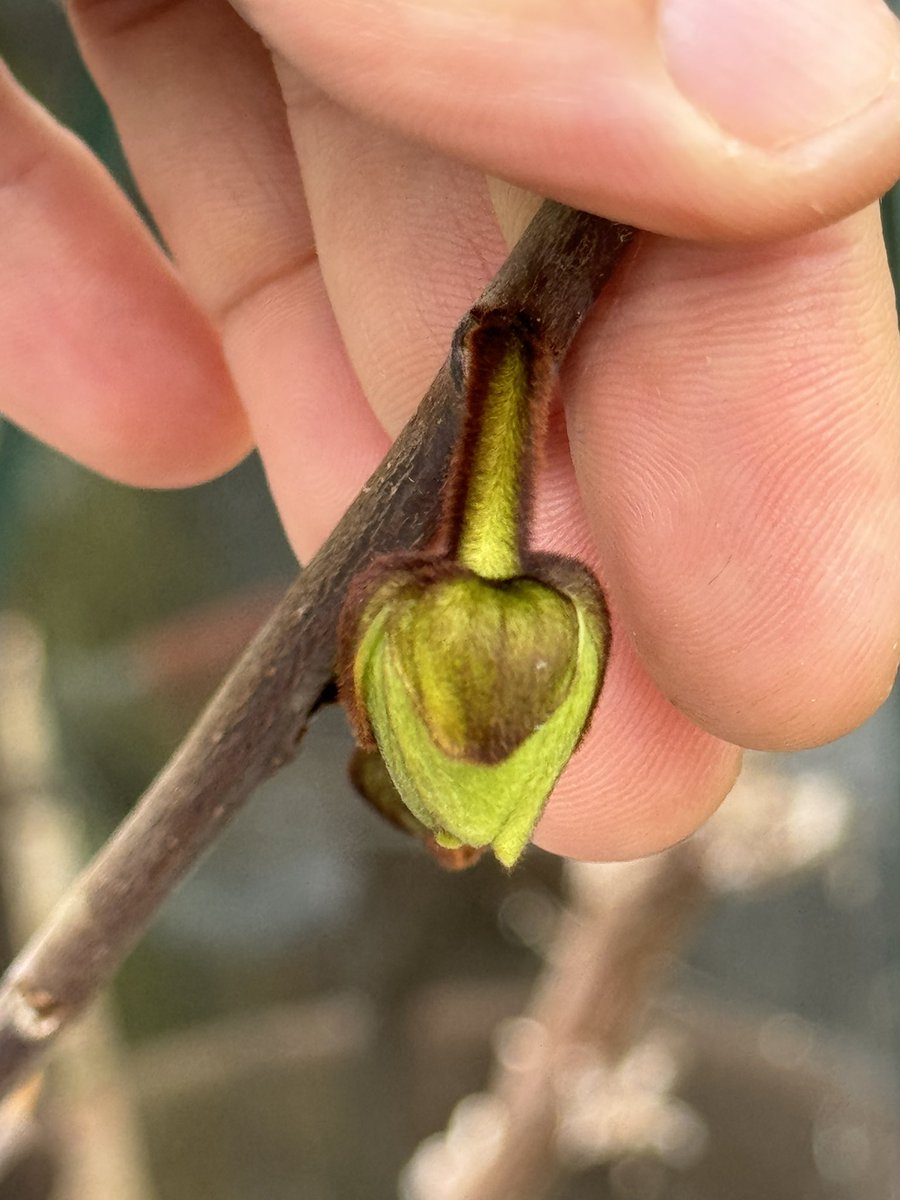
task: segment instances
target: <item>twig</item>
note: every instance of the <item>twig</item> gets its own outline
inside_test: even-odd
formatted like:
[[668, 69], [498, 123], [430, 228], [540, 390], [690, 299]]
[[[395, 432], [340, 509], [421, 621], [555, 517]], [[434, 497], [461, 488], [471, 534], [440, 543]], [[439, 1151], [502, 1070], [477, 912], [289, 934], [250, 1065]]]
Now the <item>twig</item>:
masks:
[[[0, 993], [0, 1093], [6, 1090], [108, 981], [164, 900], [256, 786], [294, 755], [312, 713], [327, 696], [333, 669], [336, 621], [347, 583], [375, 554], [424, 544], [435, 524], [441, 487], [458, 428], [458, 400], [445, 362], [415, 416], [318, 555], [314, 558], [238, 663], [176, 754], [43, 928], [7, 972]], [[630, 228], [546, 202], [480, 300], [481, 304], [519, 306], [540, 326], [554, 358], [559, 362], [632, 236]]]

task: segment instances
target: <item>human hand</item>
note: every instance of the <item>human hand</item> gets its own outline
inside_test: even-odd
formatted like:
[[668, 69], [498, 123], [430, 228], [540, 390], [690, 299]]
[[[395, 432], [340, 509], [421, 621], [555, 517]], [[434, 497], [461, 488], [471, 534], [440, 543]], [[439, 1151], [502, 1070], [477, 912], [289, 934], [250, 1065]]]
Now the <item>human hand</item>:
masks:
[[873, 199], [900, 174], [900, 42], [895, 21], [877, 0], [677, 0], [669, 0], [667, 68], [650, 3], [609, 0], [605, 6], [538, 0], [386, 0], [307, 5], [291, 0], [245, 0], [241, 8], [259, 35], [220, 0], [72, 0], [72, 15], [87, 59], [112, 109], [140, 185], [176, 261], [176, 276], [98, 165], [6, 80], [0, 81], [0, 352], [5, 366], [1, 404], [11, 418], [90, 466], [127, 482], [155, 486], [187, 485], [227, 468], [257, 442], [289, 536], [301, 559], [315, 550], [411, 412], [445, 354], [455, 324], [507, 252], [482, 171], [670, 236], [645, 239], [600, 316], [588, 320], [562, 376], [568, 414], [553, 424], [538, 496], [540, 545], [587, 559], [605, 584], [614, 622], [614, 654], [591, 734], [570, 765], [538, 830], [538, 843], [571, 856], [622, 857], [653, 851], [687, 834], [720, 802], [738, 768], [739, 745], [795, 748], [835, 737], [864, 719], [886, 695], [896, 668], [900, 635], [898, 336]]

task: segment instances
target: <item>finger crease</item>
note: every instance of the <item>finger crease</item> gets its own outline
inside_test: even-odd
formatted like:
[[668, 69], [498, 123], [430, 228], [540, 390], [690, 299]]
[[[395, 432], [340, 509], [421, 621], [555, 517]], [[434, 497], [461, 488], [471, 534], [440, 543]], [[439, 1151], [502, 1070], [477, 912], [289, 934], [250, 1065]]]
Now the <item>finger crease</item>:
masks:
[[230, 293], [224, 302], [214, 307], [211, 316], [215, 324], [221, 328], [230, 323], [248, 307], [259, 300], [269, 290], [293, 278], [301, 276], [309, 269], [318, 263], [318, 256], [314, 247], [308, 251], [284, 262], [276, 269], [271, 272], [254, 277], [251, 282]]
[[73, 12], [89, 15], [92, 22], [100, 25], [100, 31], [105, 35], [118, 35], [136, 30], [152, 24], [169, 15], [176, 9], [191, 0], [70, 0], [70, 7]]
[[14, 190], [28, 185], [33, 176], [37, 175], [41, 169], [47, 162], [47, 154], [42, 150], [35, 152], [24, 154], [18, 160], [4, 164], [4, 168], [0, 175], [0, 191]]

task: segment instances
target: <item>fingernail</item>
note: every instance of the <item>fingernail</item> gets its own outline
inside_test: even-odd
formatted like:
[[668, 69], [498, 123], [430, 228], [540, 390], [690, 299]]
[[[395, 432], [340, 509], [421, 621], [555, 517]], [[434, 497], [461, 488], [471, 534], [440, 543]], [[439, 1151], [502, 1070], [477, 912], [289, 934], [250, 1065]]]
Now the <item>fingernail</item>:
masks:
[[865, 108], [882, 94], [900, 60], [900, 25], [881, 0], [663, 0], [660, 20], [661, 35], [672, 78], [683, 94], [728, 133], [764, 148], [777, 148], [830, 129]]

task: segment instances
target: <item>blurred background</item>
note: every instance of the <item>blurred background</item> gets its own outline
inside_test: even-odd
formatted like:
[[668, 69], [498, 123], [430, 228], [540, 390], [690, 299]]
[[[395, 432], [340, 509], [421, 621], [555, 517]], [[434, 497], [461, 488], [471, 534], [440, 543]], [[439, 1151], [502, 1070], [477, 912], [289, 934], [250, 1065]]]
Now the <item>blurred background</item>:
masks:
[[[0, 1200], [340, 1200], [630, 1197], [634, 1200], [896, 1200], [900, 1195], [900, 715], [895, 697], [858, 733], [816, 753], [755, 759], [722, 817], [688, 848], [635, 867], [569, 867], [535, 850], [510, 878], [488, 861], [459, 876], [447, 875], [361, 805], [345, 780], [349, 736], [336, 709], [317, 718], [298, 762], [264, 787], [165, 910], [119, 976], [113, 996], [60, 1051], [41, 1088], [22, 1091], [0, 1125]], [[214, 483], [176, 494], [129, 490], [94, 476], [8, 426], [0, 431], [0, 611], [0, 898], [6, 959], [34, 927], [64, 879], [105, 839], [174, 748], [217, 682], [296, 571], [255, 458]], [[49, 0], [1, 0], [0, 52], [29, 90], [87, 141], [134, 196], [109, 117], [73, 49], [61, 11]], [[44, 765], [46, 793], [22, 797], [14, 785], [24, 742]], [[883, 204], [892, 261], [900, 252], [896, 195]], [[511, 1114], [527, 1136], [517, 1150], [506, 1136]], [[549, 1041], [565, 1070], [536, 1062]], [[495, 1178], [476, 1180], [497, 1155]]]

